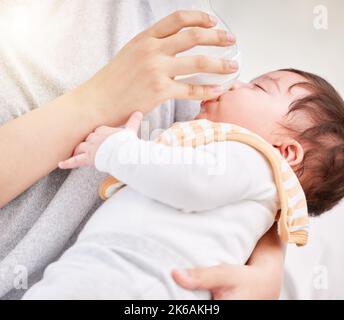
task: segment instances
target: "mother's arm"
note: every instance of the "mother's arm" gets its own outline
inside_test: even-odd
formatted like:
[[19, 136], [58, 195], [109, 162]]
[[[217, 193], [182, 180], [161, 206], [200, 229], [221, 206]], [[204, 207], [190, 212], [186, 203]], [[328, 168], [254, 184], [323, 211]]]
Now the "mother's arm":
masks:
[[229, 265], [223, 265], [207, 268], [198, 268], [186, 270], [175, 270], [173, 273], [174, 278], [180, 285], [189, 290], [202, 289], [211, 291], [214, 299], [233, 300], [249, 300], [278, 299], [280, 294], [283, 278], [284, 250], [278, 235], [276, 224], [262, 238], [258, 243], [248, 262], [245, 266]]
[[[211, 86], [200, 86], [183, 84], [173, 80], [179, 75], [201, 72], [212, 73], [231, 73], [237, 70], [227, 60], [210, 58], [201, 56], [176, 58], [176, 54], [198, 45], [228, 46], [234, 43], [234, 39], [224, 31], [211, 29], [216, 23], [208, 14], [196, 11], [179, 11], [165, 18], [137, 36], [126, 45], [110, 63], [84, 84], [45, 106], [28, 113], [0, 127], [0, 208], [6, 204], [56, 167], [58, 162], [69, 157], [77, 144], [84, 140], [85, 136], [100, 125], [117, 126], [125, 122], [130, 114], [137, 110], [146, 113], [168, 99], [213, 99], [220, 95], [222, 88]], [[178, 32], [187, 27], [186, 31]]]
[[70, 92], [45, 106], [28, 113], [0, 127], [0, 201], [0, 208], [12, 199], [29, 187], [40, 178], [46, 175], [55, 168], [58, 161], [70, 155], [75, 145], [79, 142], [91, 131], [104, 120], [96, 108], [90, 108], [86, 106], [82, 106], [79, 101], [77, 92]]

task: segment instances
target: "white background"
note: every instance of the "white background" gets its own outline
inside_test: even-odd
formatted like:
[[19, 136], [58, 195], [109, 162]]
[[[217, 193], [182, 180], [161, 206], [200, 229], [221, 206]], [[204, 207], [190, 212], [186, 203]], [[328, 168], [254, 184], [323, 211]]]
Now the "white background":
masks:
[[[318, 73], [329, 80], [344, 94], [344, 0], [211, 0], [214, 9], [223, 19], [236, 35], [240, 44], [244, 62], [242, 73], [243, 79], [248, 80], [264, 72], [280, 68], [291, 67], [300, 68], [314, 73]], [[325, 5], [328, 10], [328, 30], [316, 30], [313, 23], [316, 16], [313, 11], [317, 5]]]
[[[262, 73], [280, 68], [291, 67], [303, 69], [321, 75], [331, 82], [344, 95], [344, 0], [212, 0], [213, 7], [237, 36], [241, 49], [243, 59], [242, 80], [248, 80]], [[333, 299], [344, 298], [344, 204], [321, 218], [312, 220], [310, 244], [304, 248], [289, 247], [286, 262], [285, 298], [294, 298], [317, 299], [324, 298]], [[313, 25], [315, 17], [314, 8], [318, 5], [325, 5], [328, 10], [328, 30], [317, 30]]]

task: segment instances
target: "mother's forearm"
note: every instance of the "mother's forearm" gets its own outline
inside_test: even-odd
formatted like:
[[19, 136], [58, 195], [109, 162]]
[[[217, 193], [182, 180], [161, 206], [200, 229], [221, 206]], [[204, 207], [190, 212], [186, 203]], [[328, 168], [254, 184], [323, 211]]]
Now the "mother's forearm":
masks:
[[260, 299], [277, 299], [279, 298], [283, 281], [285, 248], [280, 239], [277, 232], [277, 223], [260, 239], [247, 264], [258, 270], [260, 276], [256, 277], [255, 294]]
[[[79, 90], [75, 90], [59, 98], [48, 104], [26, 114], [0, 127], [0, 208], [16, 197], [41, 178], [49, 173], [56, 168], [58, 162], [70, 156], [75, 146], [83, 140], [85, 136], [97, 127], [103, 124], [109, 124], [95, 106], [89, 106], [88, 103], [82, 100]], [[117, 125], [118, 123], [114, 117], [110, 124]], [[116, 111], [114, 107], [114, 115]]]
[[[199, 67], [200, 58], [204, 63], [205, 56], [184, 60], [176, 57], [176, 54], [198, 45], [207, 45], [225, 47], [233, 44], [235, 40], [222, 30], [206, 30], [215, 26], [216, 22], [206, 13], [194, 11], [181, 11], [168, 16], [138, 35], [119, 51], [115, 58], [77, 90], [60, 98], [46, 106], [29, 113], [11, 122], [0, 128], [0, 208], [30, 186], [39, 179], [54, 169], [59, 161], [69, 157], [74, 147], [92, 130], [101, 125], [118, 126], [128, 119], [129, 114], [138, 111], [147, 113], [168, 99], [191, 99], [208, 100], [216, 98], [223, 92], [223, 87], [182, 84], [174, 79], [178, 75], [202, 72], [229, 74], [237, 71], [237, 67], [233, 68], [228, 60], [207, 58], [206, 69]], [[198, 27], [179, 37], [175, 38], [179, 31], [189, 27]]]
[[281, 270], [282, 273], [284, 262], [284, 247], [278, 235], [276, 222], [271, 229], [260, 239], [255, 248], [247, 264], [250, 265], [262, 265], [266, 267], [270, 266], [274, 271]]

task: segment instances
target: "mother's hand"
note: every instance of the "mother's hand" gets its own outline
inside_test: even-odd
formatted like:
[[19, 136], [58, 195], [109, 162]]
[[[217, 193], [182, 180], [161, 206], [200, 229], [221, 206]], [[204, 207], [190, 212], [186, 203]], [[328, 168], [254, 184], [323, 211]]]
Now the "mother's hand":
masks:
[[193, 290], [198, 289], [211, 291], [212, 295], [214, 299], [231, 300], [249, 300], [278, 299], [279, 297], [283, 280], [284, 249], [277, 232], [276, 223], [258, 242], [246, 266], [238, 265], [223, 265], [206, 268], [198, 268], [186, 270], [175, 270], [172, 274], [177, 283], [186, 289]]
[[221, 265], [219, 266], [204, 268], [198, 268], [186, 270], [177, 270], [173, 271], [173, 277], [179, 284], [186, 289], [191, 290], [199, 289], [200, 290], [209, 290], [212, 294], [213, 299], [218, 300], [270, 300], [279, 298], [281, 281], [280, 274], [268, 274], [265, 269], [252, 265], [245, 266], [239, 265]]
[[[203, 56], [181, 57], [176, 58], [177, 54], [198, 45], [227, 46], [234, 44], [235, 40], [234, 36], [222, 30], [209, 29], [217, 25], [212, 17], [205, 13], [197, 11], [178, 11], [165, 18], [137, 36], [124, 47], [111, 62], [77, 90], [80, 94], [83, 104], [88, 105], [92, 104], [103, 112], [105, 124], [111, 124], [106, 120], [111, 119], [117, 124], [125, 121], [130, 113], [137, 110], [146, 113], [166, 100], [174, 98], [179, 99], [214, 99], [222, 93], [222, 88], [215, 86], [202, 86], [185, 84], [173, 80], [176, 76], [201, 72], [223, 74], [237, 72], [237, 65], [227, 60], [211, 58]], [[185, 27], [189, 28], [182, 32], [178, 32]]]
[[[227, 46], [235, 42], [223, 31], [210, 30], [215, 24], [206, 13], [181, 11], [167, 17], [137, 36], [124, 47], [112, 61], [85, 83], [44, 106], [15, 119], [0, 127], [0, 208], [5, 205], [41, 178], [56, 168], [58, 162], [69, 157], [76, 146], [91, 132], [96, 128], [103, 125], [115, 127], [125, 123], [134, 111], [148, 112], [166, 100], [173, 98], [212, 99], [221, 94], [218, 88], [187, 85], [173, 80], [178, 75], [201, 72], [218, 73], [230, 73], [236, 69], [231, 67], [228, 61], [218, 60], [202, 57], [183, 57], [176, 58], [175, 54], [199, 45]], [[179, 33], [185, 26], [190, 29]]]

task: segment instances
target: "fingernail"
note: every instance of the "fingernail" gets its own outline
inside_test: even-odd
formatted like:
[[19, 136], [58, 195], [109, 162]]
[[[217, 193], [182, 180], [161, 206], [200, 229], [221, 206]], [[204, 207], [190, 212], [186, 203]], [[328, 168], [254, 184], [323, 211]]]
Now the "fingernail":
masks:
[[236, 38], [235, 35], [229, 32], [227, 32], [227, 39], [229, 43], [234, 43], [236, 42]]
[[187, 270], [181, 269], [182, 270], [178, 270], [180, 269], [176, 270], [179, 274], [180, 275], [184, 277], [189, 278], [190, 276]]
[[182, 278], [183, 280], [184, 285], [186, 285], [189, 289], [193, 289], [195, 287], [194, 280], [194, 279], [188, 270], [177, 270], [177, 271]]
[[217, 25], [218, 21], [219, 20], [215, 17], [211, 15], [209, 15], [209, 19], [211, 22], [213, 26]]
[[224, 88], [221, 86], [213, 86], [211, 90], [213, 94], [217, 94], [219, 95], [223, 93], [224, 92]]
[[234, 60], [230, 61], [229, 62], [230, 69], [231, 68], [235, 70], [237, 70], [239, 67], [238, 62]]

